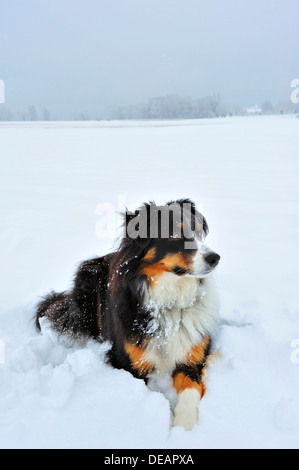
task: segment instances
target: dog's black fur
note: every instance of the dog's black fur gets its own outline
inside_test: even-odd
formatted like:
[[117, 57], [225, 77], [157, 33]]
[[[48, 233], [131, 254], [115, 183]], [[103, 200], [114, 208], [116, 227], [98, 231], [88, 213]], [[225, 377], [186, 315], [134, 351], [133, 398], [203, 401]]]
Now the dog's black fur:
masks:
[[[47, 317], [58, 332], [70, 335], [74, 338], [94, 338], [98, 340], [109, 340], [111, 347], [109, 354], [110, 363], [115, 367], [130, 371], [134, 376], [145, 379], [155, 370], [155, 366], [143, 358], [152, 336], [159, 334], [159, 330], [153, 331], [149, 326], [153, 316], [146, 299], [149, 288], [161, 282], [161, 274], [168, 272], [181, 278], [191, 272], [191, 266], [197, 249], [185, 250], [184, 246], [185, 238], [171, 239], [172, 228], [171, 217], [169, 222], [170, 236], [167, 240], [161, 237], [161, 219], [159, 219], [158, 238], [150, 238], [150, 209], [153, 203], [142, 206], [147, 212], [148, 224], [146, 238], [138, 236], [134, 239], [128, 236], [122, 238], [118, 250], [105, 256], [85, 261], [80, 265], [76, 273], [72, 291], [59, 293], [52, 292], [39, 303], [36, 314], [36, 326], [40, 329], [40, 318]], [[174, 378], [180, 371], [199, 387], [202, 382], [202, 373], [211, 350], [211, 338], [207, 333], [200, 358], [192, 363], [177, 363], [171, 373]], [[191, 204], [192, 221], [194, 229], [196, 211], [194, 203], [188, 199], [175, 201], [182, 208], [185, 203]], [[126, 231], [129, 222], [140, 214], [140, 209], [132, 213], [126, 212], [124, 226]], [[209, 231], [206, 221], [203, 217], [201, 231], [206, 235]], [[205, 339], [199, 335], [199, 341]], [[197, 281], [204, 283], [204, 278]], [[155, 283], [151, 284], [154, 277]]]

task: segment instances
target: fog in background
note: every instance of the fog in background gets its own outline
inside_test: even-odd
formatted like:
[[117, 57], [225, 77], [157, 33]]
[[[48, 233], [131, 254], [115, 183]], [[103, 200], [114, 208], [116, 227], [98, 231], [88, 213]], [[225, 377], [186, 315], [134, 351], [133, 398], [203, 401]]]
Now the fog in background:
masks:
[[192, 100], [207, 96], [220, 96], [222, 101], [241, 108], [269, 102], [274, 105], [281, 100], [289, 100], [291, 80], [299, 77], [299, 0], [252, 0], [248, 2], [240, 0], [13, 0], [0, 0], [0, 78], [5, 84], [5, 104], [0, 104], [0, 111], [4, 108], [20, 115], [30, 108], [31, 118], [72, 119], [77, 116], [100, 119], [108, 117], [112, 109], [146, 102], [153, 97], [171, 95], [188, 97]]

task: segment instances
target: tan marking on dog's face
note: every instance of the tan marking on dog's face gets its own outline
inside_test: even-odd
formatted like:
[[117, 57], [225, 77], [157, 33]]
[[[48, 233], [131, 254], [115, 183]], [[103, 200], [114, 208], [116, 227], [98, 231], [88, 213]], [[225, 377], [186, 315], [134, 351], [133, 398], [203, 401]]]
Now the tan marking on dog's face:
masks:
[[[189, 273], [190, 269], [190, 266], [192, 262], [193, 258], [191, 254], [178, 252], [179, 253], [169, 253], [161, 259], [156, 262], [152, 264], [146, 264], [141, 270], [141, 274], [146, 275], [149, 281], [150, 282], [155, 281], [156, 283], [158, 277], [162, 274], [166, 272], [174, 272], [174, 268], [179, 268], [184, 270]], [[148, 253], [152, 251], [150, 249]]]
[[151, 261], [155, 258], [156, 252], [156, 248], [154, 247], [150, 249], [149, 249], [145, 256], [143, 257], [143, 261]]

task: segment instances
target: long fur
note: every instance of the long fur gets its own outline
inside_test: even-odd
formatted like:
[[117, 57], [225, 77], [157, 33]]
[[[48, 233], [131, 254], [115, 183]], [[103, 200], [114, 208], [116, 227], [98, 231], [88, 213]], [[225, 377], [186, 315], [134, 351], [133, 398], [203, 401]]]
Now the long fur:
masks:
[[[159, 221], [158, 237], [154, 238], [150, 236], [150, 210], [154, 202], [144, 205], [133, 213], [125, 213], [124, 228], [126, 230], [130, 221], [139, 216], [141, 209], [146, 210], [148, 223], [146, 236], [133, 238], [127, 236], [123, 237], [117, 250], [105, 256], [85, 261], [79, 266], [74, 279], [73, 287], [70, 291], [59, 293], [51, 292], [39, 303], [36, 314], [36, 325], [39, 329], [39, 320], [46, 316], [57, 331], [78, 339], [92, 337], [100, 341], [109, 340], [111, 344], [109, 359], [112, 366], [130, 371], [134, 376], [147, 380], [155, 374], [171, 376], [178, 399], [174, 424], [183, 426], [187, 429], [196, 422], [198, 400], [204, 395], [206, 388], [204, 376], [212, 349], [212, 334], [215, 327], [218, 307], [217, 296], [211, 279], [208, 275], [218, 263], [220, 256], [208, 249], [202, 240], [197, 240], [197, 247], [190, 250], [184, 249], [184, 236], [180, 239], [173, 238], [165, 239], [161, 237], [161, 217]], [[184, 204], [191, 204], [193, 217], [196, 211], [194, 203], [188, 199], [175, 201], [182, 209]], [[202, 218], [202, 233], [207, 235], [208, 229], [206, 220]], [[192, 390], [192, 398], [189, 411], [186, 390]]]

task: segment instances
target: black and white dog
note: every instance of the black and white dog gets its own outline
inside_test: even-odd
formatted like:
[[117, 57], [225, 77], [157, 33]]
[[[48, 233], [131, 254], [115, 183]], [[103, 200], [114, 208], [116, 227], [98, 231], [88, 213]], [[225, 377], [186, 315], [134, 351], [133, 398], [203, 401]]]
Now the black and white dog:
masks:
[[36, 317], [37, 328], [41, 317], [47, 317], [58, 332], [70, 334], [73, 338], [92, 337], [101, 341], [106, 340], [110, 341], [109, 361], [112, 366], [128, 370], [136, 377], [148, 380], [154, 375], [171, 377], [173, 387], [177, 394], [177, 403], [174, 410], [173, 425], [180, 425], [189, 431], [197, 421], [198, 405], [206, 390], [205, 373], [212, 351], [212, 335], [216, 325], [218, 310], [218, 298], [210, 275], [219, 262], [220, 256], [207, 247], [203, 241], [208, 232], [207, 221], [197, 211], [192, 201], [187, 199], [170, 202], [163, 206], [157, 206], [153, 203], [145, 204], [134, 212], [126, 212], [124, 219], [124, 235], [117, 250], [105, 256], [83, 262], [76, 273], [72, 291], [48, 294], [38, 306]]

